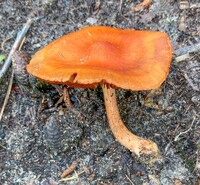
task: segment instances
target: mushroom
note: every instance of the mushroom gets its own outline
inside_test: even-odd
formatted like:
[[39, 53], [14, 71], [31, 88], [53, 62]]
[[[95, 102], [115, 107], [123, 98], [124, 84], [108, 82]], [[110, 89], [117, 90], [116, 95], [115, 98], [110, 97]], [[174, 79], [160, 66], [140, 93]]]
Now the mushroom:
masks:
[[121, 119], [120, 116], [117, 105], [115, 90], [116, 88], [120, 88], [130, 90], [150, 90], [158, 88], [167, 77], [172, 57], [172, 50], [168, 36], [162, 32], [147, 31], [125, 30], [102, 26], [95, 26], [91, 27], [87, 27], [73, 33], [68, 34], [54, 41], [36, 53], [27, 66], [28, 72], [34, 76], [40, 79], [53, 84], [65, 84], [72, 87], [87, 88], [85, 87], [95, 88], [100, 84], [103, 90], [105, 104], [109, 125], [112, 132], [116, 139], [124, 146], [139, 156], [142, 154], [158, 157], [160, 154], [157, 144], [152, 141], [135, 135], [128, 130]]

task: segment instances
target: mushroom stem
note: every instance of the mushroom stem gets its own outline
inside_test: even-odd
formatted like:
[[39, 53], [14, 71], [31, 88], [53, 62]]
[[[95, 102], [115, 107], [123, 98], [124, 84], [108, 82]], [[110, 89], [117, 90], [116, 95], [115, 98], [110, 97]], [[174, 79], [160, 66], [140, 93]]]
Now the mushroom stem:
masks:
[[109, 87], [106, 85], [102, 85], [103, 92], [104, 94], [104, 98], [107, 115], [110, 128], [113, 134], [118, 141], [120, 143], [131, 151], [140, 156], [141, 154], [145, 154], [152, 155], [152, 157], [160, 158], [160, 153], [156, 143], [152, 142], [151, 140], [147, 140], [138, 136], [135, 135], [128, 130], [121, 119], [118, 109], [115, 91], [113, 88]]

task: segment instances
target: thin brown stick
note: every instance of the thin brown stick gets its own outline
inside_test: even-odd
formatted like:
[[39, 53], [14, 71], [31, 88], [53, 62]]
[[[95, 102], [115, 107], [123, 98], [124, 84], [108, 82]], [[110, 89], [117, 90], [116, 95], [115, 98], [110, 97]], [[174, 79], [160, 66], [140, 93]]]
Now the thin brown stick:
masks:
[[85, 173], [84, 169], [83, 171], [77, 173], [75, 170], [75, 175], [73, 175], [73, 176], [60, 179], [59, 182], [64, 182], [76, 179], [78, 179], [81, 174]]
[[65, 170], [64, 171], [61, 175], [61, 178], [63, 178], [67, 176], [73, 172], [77, 166], [79, 161], [77, 160], [73, 162], [70, 167]]
[[3, 105], [1, 109], [0, 116], [0, 122], [2, 120], [3, 114], [8, 101], [12, 86], [13, 82], [14, 74], [13, 70], [12, 72], [9, 83], [6, 95], [4, 100]]
[[21, 51], [23, 45], [26, 39], [26, 37], [24, 37], [21, 42], [19, 46], [18, 50]]
[[70, 110], [74, 109], [73, 108], [70, 98], [69, 93], [69, 89], [65, 87], [64, 86], [63, 92], [64, 102], [66, 107]]
[[135, 185], [132, 180], [127, 176], [129, 175], [125, 175], [127, 179], [128, 179], [131, 184], [131, 185]]
[[13, 36], [14, 32], [13, 30], [2, 42], [1, 45], [1, 50], [5, 51], [4, 46], [6, 42], [13, 38], [14, 34]]
[[55, 84], [51, 84], [58, 92], [61, 97], [63, 94], [63, 90], [60, 86]]

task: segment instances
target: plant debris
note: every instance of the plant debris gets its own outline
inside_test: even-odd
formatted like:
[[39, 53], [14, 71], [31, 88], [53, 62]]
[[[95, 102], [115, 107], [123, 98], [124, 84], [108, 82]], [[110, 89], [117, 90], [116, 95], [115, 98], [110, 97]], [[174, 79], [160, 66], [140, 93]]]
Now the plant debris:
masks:
[[152, 1], [153, 0], [143, 0], [143, 2], [135, 6], [134, 9], [135, 12], [138, 12], [149, 7], [151, 5]]

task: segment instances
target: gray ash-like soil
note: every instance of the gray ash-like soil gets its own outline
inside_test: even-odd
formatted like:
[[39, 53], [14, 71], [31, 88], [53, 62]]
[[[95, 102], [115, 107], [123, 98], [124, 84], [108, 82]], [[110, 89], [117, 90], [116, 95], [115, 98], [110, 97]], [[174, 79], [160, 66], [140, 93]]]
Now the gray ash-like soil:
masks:
[[[199, 74], [200, 62], [199, 53], [192, 53], [190, 57], [180, 63], [173, 60], [168, 78], [159, 91], [154, 93], [150, 98], [152, 102], [147, 101], [150, 91], [136, 92], [121, 90], [117, 91], [120, 113], [128, 128], [138, 135], [155, 141], [158, 145], [164, 158], [162, 162], [151, 165], [145, 163], [118, 143], [114, 138], [108, 126], [101, 88], [93, 89], [70, 89], [70, 96], [75, 112], [68, 109], [62, 101], [56, 108], [55, 103], [59, 100], [59, 95], [53, 87], [48, 86], [41, 96], [33, 97], [22, 92], [17, 82], [15, 80], [0, 126], [0, 184], [7, 185], [20, 185], [29, 184], [33, 185], [78, 184], [89, 184], [94, 185], [99, 184], [128, 185], [132, 184], [139, 185], [173, 185], [177, 184], [192, 185], [198, 185], [200, 172], [199, 156], [200, 150], [200, 93], [199, 89], [200, 85]], [[200, 10], [196, 8], [184, 10], [179, 9], [179, 1], [167, 0], [155, 0], [149, 8], [137, 13], [133, 12], [133, 7], [141, 1], [119, 0], [83, 0], [79, 1], [73, 0], [22, 1], [2, 0], [0, 4], [0, 39], [1, 43], [11, 35], [11, 39], [4, 43], [4, 50], [0, 52], [8, 54], [13, 43], [16, 35], [26, 21], [30, 12], [34, 11], [40, 19], [34, 22], [31, 26], [22, 49], [32, 54], [55, 39], [63, 35], [87, 26], [96, 25], [103, 25], [122, 28], [129, 28], [143, 30], [157, 30], [166, 32], [170, 37], [174, 49], [197, 43], [200, 39]], [[59, 182], [61, 173], [71, 165], [75, 160], [79, 160], [75, 171], [71, 174], [74, 178], [65, 182]], [[11, 69], [0, 84], [0, 104], [2, 106], [10, 76]], [[180, 20], [184, 15], [184, 25], [180, 25]], [[198, 2], [190, 0], [191, 5]]]

